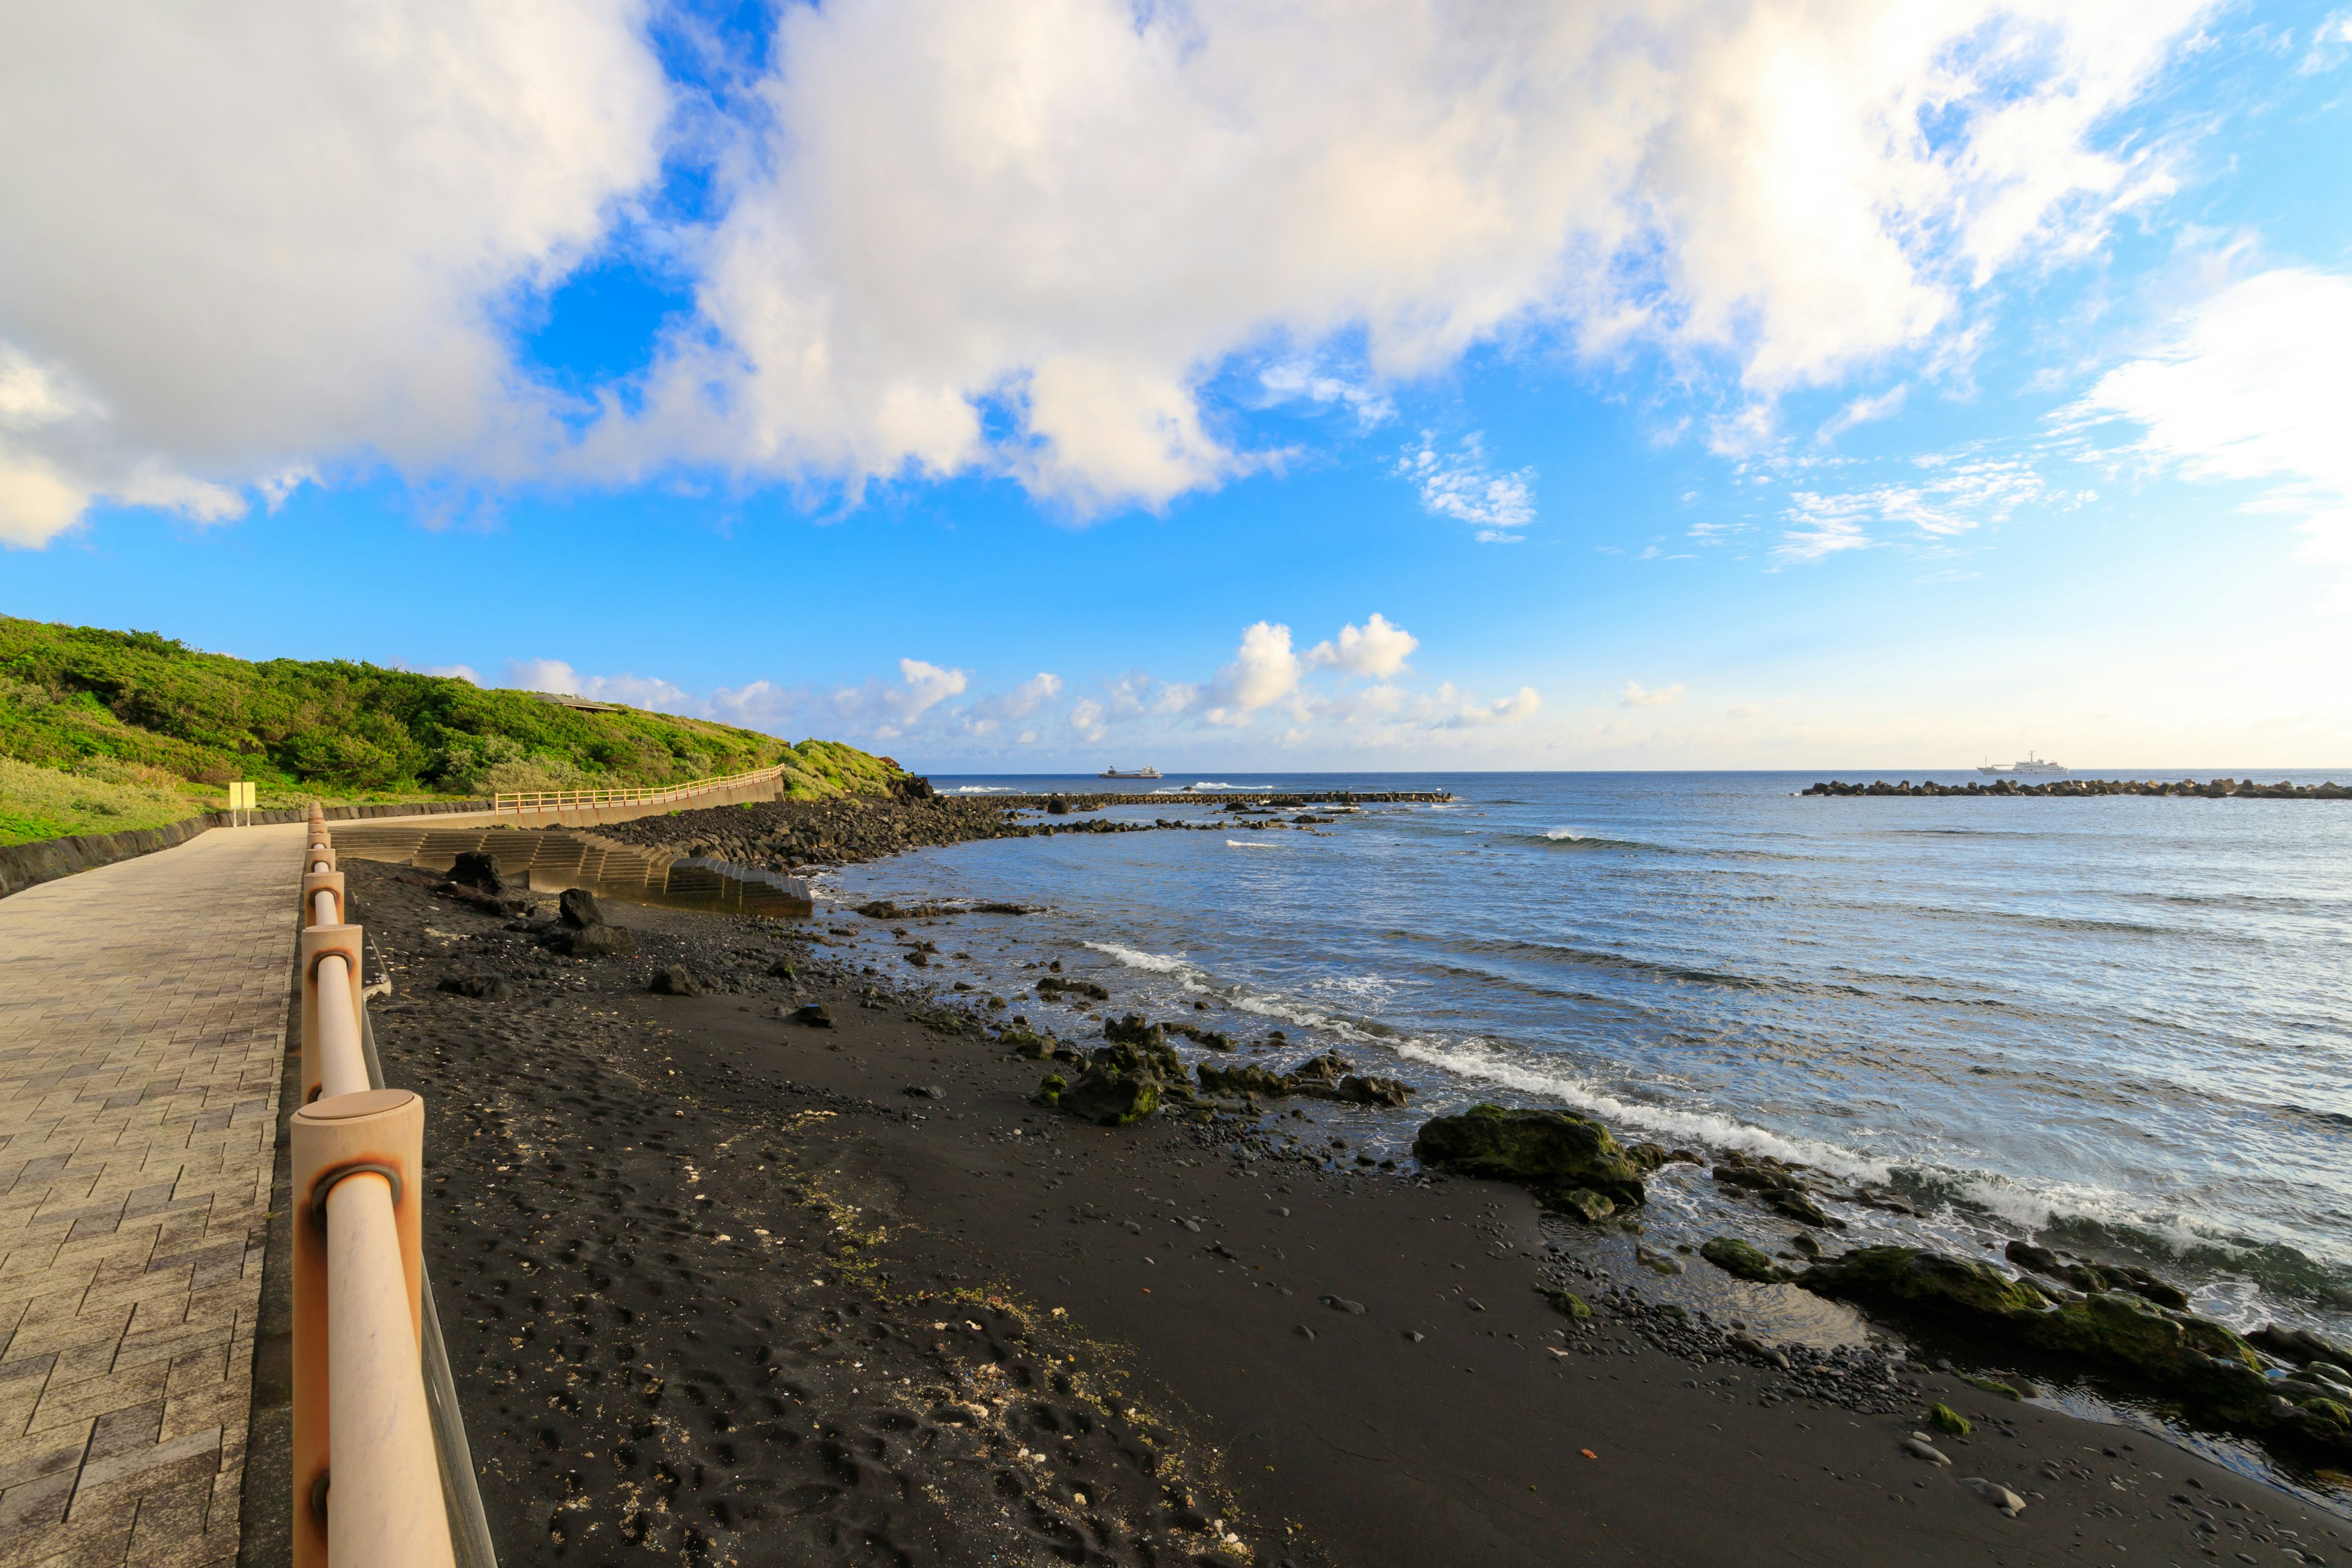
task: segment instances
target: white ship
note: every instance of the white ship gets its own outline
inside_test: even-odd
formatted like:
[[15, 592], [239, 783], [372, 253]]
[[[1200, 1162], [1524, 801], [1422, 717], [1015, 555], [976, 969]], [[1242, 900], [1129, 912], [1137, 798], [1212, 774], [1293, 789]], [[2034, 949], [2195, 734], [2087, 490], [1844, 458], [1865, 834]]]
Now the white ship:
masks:
[[1158, 779], [1163, 776], [1158, 769], [1149, 766], [1134, 770], [1123, 770], [1114, 767], [1107, 769], [1097, 776], [1108, 779], [1122, 778], [1141, 779]]
[[1978, 771], [1984, 775], [1993, 777], [2070, 777], [2070, 770], [2065, 766], [2036, 756], [2030, 752], [2028, 758], [2004, 767], [1988, 763], [1980, 766]]

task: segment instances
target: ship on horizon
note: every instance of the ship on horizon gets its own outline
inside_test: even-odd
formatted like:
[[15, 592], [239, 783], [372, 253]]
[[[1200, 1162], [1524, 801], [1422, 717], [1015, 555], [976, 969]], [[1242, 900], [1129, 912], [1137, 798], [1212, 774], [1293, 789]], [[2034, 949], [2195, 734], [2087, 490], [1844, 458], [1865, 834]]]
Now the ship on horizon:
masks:
[[1148, 765], [1139, 769], [1122, 770], [1116, 767], [1108, 768], [1097, 776], [1103, 778], [1160, 779], [1164, 775], [1156, 768]]
[[2007, 766], [1986, 763], [1978, 768], [1980, 774], [1994, 777], [2070, 777], [2070, 771], [2066, 766], [2039, 757], [2030, 752], [2028, 757]]

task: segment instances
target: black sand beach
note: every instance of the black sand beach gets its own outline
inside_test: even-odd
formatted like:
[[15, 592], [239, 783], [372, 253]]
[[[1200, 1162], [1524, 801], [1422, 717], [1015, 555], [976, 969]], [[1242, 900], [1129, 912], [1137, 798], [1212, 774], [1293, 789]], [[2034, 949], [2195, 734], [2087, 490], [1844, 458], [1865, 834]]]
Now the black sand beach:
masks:
[[[388, 1079], [425, 1095], [435, 1194], [426, 1242], [493, 1530], [506, 1561], [623, 1562], [652, 1550], [708, 1563], [1731, 1563], [2344, 1562], [2352, 1525], [2142, 1434], [2014, 1402], [1877, 1352], [1772, 1365], [1703, 1331], [1601, 1306], [1589, 1324], [1562, 1316], [1536, 1288], [1549, 1257], [1532, 1201], [1517, 1187], [1274, 1159], [1257, 1118], [1161, 1115], [1126, 1129], [1087, 1126], [1030, 1103], [1041, 1072], [936, 1002], [828, 965], [824, 928], [605, 904], [637, 952], [586, 961], [545, 952], [519, 919], [436, 895], [429, 873], [352, 863], [352, 901], [396, 983], [375, 1024]], [[712, 994], [651, 994], [651, 975], [684, 965]], [[1964, 1479], [1991, 1480], [2027, 1500], [2011, 1518]], [[1965, 1438], [1924, 1425], [1935, 1402], [1975, 1423]], [[489, 998], [437, 990], [465, 977], [498, 978]], [[827, 1007], [831, 1028], [789, 1019], [806, 1002]], [[1948, 1466], [1906, 1452], [1925, 1433]]]

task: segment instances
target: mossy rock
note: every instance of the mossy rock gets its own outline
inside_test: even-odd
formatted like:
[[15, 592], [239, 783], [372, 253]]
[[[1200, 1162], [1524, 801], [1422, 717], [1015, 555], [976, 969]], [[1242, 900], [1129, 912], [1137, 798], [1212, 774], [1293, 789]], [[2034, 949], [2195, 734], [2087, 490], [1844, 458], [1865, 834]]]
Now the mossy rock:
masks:
[[1286, 1080], [1281, 1076], [1256, 1066], [1239, 1064], [1230, 1068], [1220, 1068], [1202, 1061], [1193, 1068], [1202, 1090], [1210, 1094], [1236, 1097], [1247, 1094], [1262, 1094], [1273, 1097], [1286, 1095], [1289, 1091]]
[[1911, 1247], [1884, 1246], [1854, 1249], [1835, 1260], [1814, 1265], [1799, 1276], [1796, 1282], [1816, 1294], [1902, 1307], [1998, 1325], [2036, 1319], [2051, 1306], [2049, 1299], [2031, 1283], [2012, 1279], [1989, 1265]]
[[1119, 1071], [1097, 1065], [1092, 1066], [1060, 1092], [1057, 1102], [1060, 1110], [1082, 1120], [1104, 1126], [1127, 1125], [1149, 1116], [1160, 1107], [1162, 1087], [1159, 1079], [1150, 1073]]
[[1061, 1074], [1047, 1074], [1041, 1081], [1038, 1089], [1032, 1097], [1033, 1102], [1043, 1106], [1058, 1107], [1063, 1094], [1068, 1088], [1067, 1080]]
[[1512, 1109], [1480, 1103], [1462, 1114], [1433, 1118], [1419, 1131], [1412, 1152], [1423, 1164], [1528, 1186], [1548, 1204], [1565, 1205], [1578, 1189], [1591, 1190], [1619, 1205], [1640, 1205], [1647, 1199], [1641, 1172], [1608, 1129], [1598, 1121], [1558, 1110]]
[[1030, 1030], [1016, 1027], [1005, 1030], [1000, 1037], [1000, 1042], [1011, 1047], [1022, 1057], [1031, 1059], [1045, 1059], [1054, 1055], [1054, 1042], [1048, 1037]]
[[1927, 1413], [1927, 1423], [1938, 1431], [1965, 1437], [1972, 1433], [1972, 1424], [1948, 1405], [1937, 1403], [1930, 1405]]
[[1538, 1286], [1538, 1289], [1554, 1309], [1570, 1319], [1580, 1321], [1590, 1321], [1593, 1315], [1591, 1306], [1575, 1293], [1567, 1289], [1554, 1287]]
[[1767, 1255], [1748, 1242], [1736, 1237], [1720, 1237], [1709, 1240], [1699, 1248], [1700, 1256], [1714, 1266], [1740, 1279], [1759, 1283], [1781, 1282], [1790, 1278], [1789, 1272], [1775, 1264]]
[[2021, 1401], [2025, 1396], [2020, 1390], [2010, 1384], [1994, 1379], [1961, 1373], [1960, 1380], [1981, 1392], [2012, 1401]]
[[1553, 1208], [1592, 1224], [1610, 1218], [1617, 1206], [1612, 1198], [1586, 1187], [1578, 1187], [1562, 1194], [1554, 1194], [1549, 1201]]

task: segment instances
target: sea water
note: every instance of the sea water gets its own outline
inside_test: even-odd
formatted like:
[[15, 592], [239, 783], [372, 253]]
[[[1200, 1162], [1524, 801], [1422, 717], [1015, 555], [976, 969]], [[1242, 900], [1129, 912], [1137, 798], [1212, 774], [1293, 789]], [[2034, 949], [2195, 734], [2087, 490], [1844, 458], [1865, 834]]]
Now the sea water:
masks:
[[[1324, 827], [1059, 836], [933, 849], [819, 878], [820, 908], [881, 897], [1014, 899], [1045, 906], [1032, 917], [970, 917], [922, 931], [944, 956], [896, 977], [970, 984], [1068, 1037], [1099, 1036], [1101, 1015], [1133, 1010], [1234, 1033], [1271, 1064], [1327, 1047], [1418, 1090], [1410, 1111], [1334, 1113], [1354, 1155], [1405, 1160], [1421, 1120], [1478, 1100], [1565, 1107], [1606, 1120], [1625, 1140], [1779, 1155], [1849, 1180], [1892, 1183], [1918, 1215], [1834, 1205], [1859, 1240], [1902, 1240], [1988, 1252], [2012, 1236], [2162, 1270], [2193, 1289], [2196, 1308], [2246, 1328], [2273, 1320], [2352, 1331], [2352, 802], [2183, 798], [1822, 798], [1798, 793], [1820, 776], [1967, 782], [1973, 773], [1536, 773], [1173, 776], [1156, 784], [1087, 779], [940, 778], [942, 792], [1168, 790], [1168, 805], [1105, 808], [1112, 820], [1219, 820], [1181, 787], [1451, 791], [1453, 804], [1378, 805]], [[1696, 1234], [1738, 1221], [1765, 1246], [1790, 1227], [1711, 1187], [1699, 1167], [1672, 1167], [1659, 1218], [1681, 1213]], [[1083, 1014], [1023, 993], [1047, 961], [1108, 986], [1113, 1002]], [[866, 963], [901, 959], [878, 924], [851, 918]], [[2179, 778], [2179, 772], [2106, 771], [2098, 776]]]

